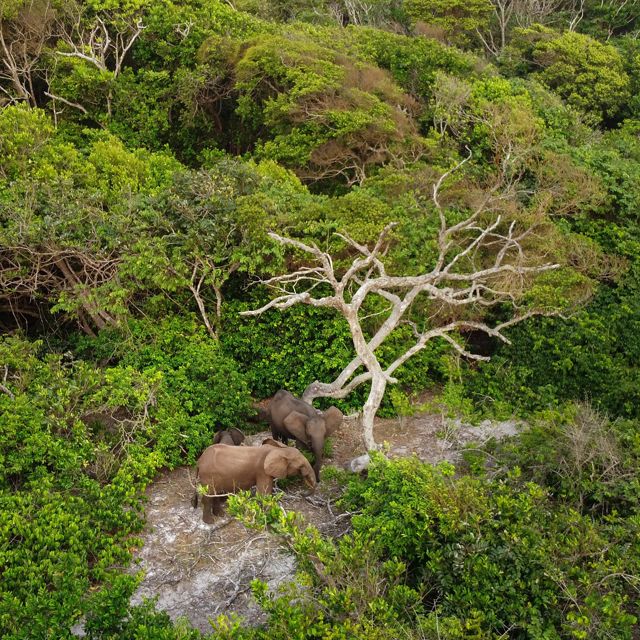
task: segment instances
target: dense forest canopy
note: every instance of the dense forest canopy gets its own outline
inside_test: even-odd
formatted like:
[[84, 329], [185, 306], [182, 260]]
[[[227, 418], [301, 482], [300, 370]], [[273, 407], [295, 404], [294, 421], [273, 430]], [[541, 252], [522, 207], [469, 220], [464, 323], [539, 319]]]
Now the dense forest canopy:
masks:
[[354, 513], [351, 532], [339, 540], [326, 539], [283, 514], [274, 498], [237, 497], [229, 507], [238, 517], [279, 534], [299, 558], [299, 581], [289, 594], [271, 595], [258, 580], [253, 590], [268, 619], [257, 629], [223, 617], [211, 629], [214, 638], [629, 639], [638, 637], [640, 584], [640, 0], [3, 0], [0, 5], [0, 634], [11, 639], [71, 637], [71, 627], [82, 620], [87, 637], [99, 639], [201, 638], [200, 632], [170, 620], [152, 604], [128, 605], [140, 577], [125, 572], [144, 522], [143, 491], [160, 469], [192, 464], [220, 429], [245, 425], [255, 401], [283, 388], [312, 397], [333, 397], [343, 411], [390, 416], [405, 413], [428, 391], [442, 411], [471, 418], [519, 416], [530, 425], [518, 438], [467, 454], [465, 466], [433, 466], [374, 454], [367, 478], [338, 476], [344, 509]]

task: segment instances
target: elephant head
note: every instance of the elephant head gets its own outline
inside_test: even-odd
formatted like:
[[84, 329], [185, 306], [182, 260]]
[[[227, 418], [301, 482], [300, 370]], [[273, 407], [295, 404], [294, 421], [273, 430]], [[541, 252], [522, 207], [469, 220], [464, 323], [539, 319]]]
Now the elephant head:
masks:
[[223, 444], [234, 445], [238, 446], [244, 441], [245, 437], [243, 433], [237, 428], [232, 428], [227, 430], [223, 430], [216, 433], [213, 440], [213, 444]]
[[325, 440], [336, 431], [343, 421], [343, 413], [336, 407], [332, 406], [324, 412], [317, 412], [312, 416], [296, 411], [291, 412], [284, 420], [284, 425], [289, 433], [298, 440], [310, 447], [314, 454], [315, 458], [314, 468], [317, 480], [319, 480], [319, 473], [322, 461], [322, 456]]
[[264, 460], [264, 471], [266, 475], [272, 478], [283, 478], [291, 476], [301, 476], [303, 480], [311, 489], [315, 489], [316, 483], [316, 476], [314, 470], [302, 453], [295, 448], [287, 446], [281, 443], [272, 444], [276, 441], [267, 438], [267, 444], [262, 445], [272, 448]]

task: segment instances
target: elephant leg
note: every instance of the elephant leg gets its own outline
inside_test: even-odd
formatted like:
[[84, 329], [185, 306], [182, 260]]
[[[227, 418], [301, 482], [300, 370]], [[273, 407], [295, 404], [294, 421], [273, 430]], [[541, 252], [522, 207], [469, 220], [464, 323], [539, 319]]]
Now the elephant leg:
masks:
[[218, 516], [222, 516], [224, 513], [224, 509], [223, 505], [226, 498], [212, 498], [212, 511], [213, 515]]
[[212, 497], [206, 496], [202, 496], [203, 514], [203, 522], [210, 524], [214, 522], [214, 504], [217, 499]]
[[273, 478], [269, 476], [259, 477], [256, 484], [256, 492], [260, 494], [267, 495], [271, 495], [273, 491]]

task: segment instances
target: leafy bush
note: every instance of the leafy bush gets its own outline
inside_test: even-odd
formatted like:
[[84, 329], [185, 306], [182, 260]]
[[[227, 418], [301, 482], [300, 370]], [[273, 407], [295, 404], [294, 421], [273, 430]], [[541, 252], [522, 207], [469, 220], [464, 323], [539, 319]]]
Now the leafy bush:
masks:
[[204, 636], [183, 620], [172, 621], [166, 612], [156, 610], [154, 600], [144, 601], [142, 605], [131, 606], [129, 602], [136, 585], [121, 575], [108, 590], [104, 590], [94, 598], [88, 611], [84, 628], [88, 640], [198, 640]]
[[522, 414], [552, 406], [556, 406], [564, 400], [589, 400], [596, 407], [612, 415], [633, 418], [638, 416], [638, 392], [640, 345], [635, 328], [637, 297], [636, 292], [635, 267], [619, 287], [602, 287], [592, 304], [568, 320], [546, 318], [534, 320], [513, 330], [513, 345], [501, 347], [489, 363], [483, 364], [464, 378], [467, 396], [490, 410], [494, 404], [507, 402]]
[[352, 343], [348, 328], [342, 317], [324, 310], [304, 307], [295, 307], [283, 313], [275, 312], [264, 314], [257, 319], [239, 317], [239, 311], [249, 308], [247, 304], [231, 303], [225, 307], [224, 331], [221, 336], [221, 344], [226, 352], [237, 361], [253, 394], [260, 399], [273, 395], [279, 388], [285, 388], [300, 396], [307, 385], [316, 380], [326, 380], [334, 378], [352, 358]]
[[640, 439], [636, 422], [622, 420], [610, 421], [595, 411], [589, 404], [568, 405], [563, 411], [543, 413], [532, 426], [524, 431], [518, 439], [495, 445], [492, 453], [505, 468], [520, 468], [523, 477], [547, 488], [553, 496], [586, 514], [595, 514], [599, 517], [612, 513], [627, 518], [640, 511]]
[[[419, 607], [419, 594], [402, 583], [405, 567], [401, 561], [379, 562], [373, 552], [371, 543], [360, 535], [347, 535], [336, 541], [322, 537], [314, 527], [307, 527], [295, 512], [285, 513], [274, 496], [257, 496], [254, 500], [244, 493], [229, 499], [229, 510], [247, 526], [261, 530], [267, 529], [278, 536], [298, 558], [299, 584], [292, 583], [281, 588], [278, 593], [270, 594], [266, 584], [257, 580], [253, 582], [253, 594], [268, 616], [268, 622], [264, 629], [242, 632], [237, 628], [231, 633], [222, 637], [233, 639], [286, 639], [294, 637], [308, 639], [365, 640], [371, 638], [377, 640], [391, 640], [398, 637], [414, 637], [410, 624], [415, 609]], [[228, 623], [221, 619], [215, 627], [230, 628]]]
[[[153, 393], [154, 379], [121, 367], [102, 372], [82, 363], [70, 363], [55, 355], [39, 356], [40, 344], [7, 337], [0, 341], [0, 360], [5, 372], [4, 392], [0, 394], [0, 563], [3, 572], [0, 590], [0, 624], [5, 638], [63, 637], [89, 606], [93, 596], [86, 594], [101, 587], [107, 589], [114, 580], [134, 584], [134, 576], [119, 577], [116, 568], [130, 561], [131, 536], [142, 529], [140, 494], [163, 460], [140, 446], [149, 427], [143, 408]], [[103, 440], [93, 434], [102, 429], [109, 430], [109, 448], [102, 447]], [[109, 465], [103, 465], [102, 454], [109, 455]]]
[[249, 412], [249, 396], [246, 382], [233, 360], [223, 354], [219, 346], [193, 318], [173, 316], [161, 322], [131, 321], [125, 330], [102, 332], [97, 340], [82, 340], [86, 355], [107, 356], [118, 361], [120, 366], [134, 369], [159, 380], [152, 404], [146, 407], [153, 424], [149, 443], [162, 455], [166, 464], [174, 466], [180, 463], [193, 463], [205, 447], [210, 446], [214, 432], [228, 427], [241, 426], [243, 419]]
[[[629, 583], [617, 573], [638, 566], [639, 556], [626, 545], [638, 528], [637, 518], [607, 520], [597, 523], [564, 505], [556, 506], [538, 484], [519, 482], [517, 471], [498, 482], [469, 477], [453, 478], [453, 469], [446, 464], [437, 469], [413, 459], [389, 461], [376, 457], [366, 479], [352, 479], [342, 505], [359, 513], [353, 517], [354, 535], [367, 538], [382, 560], [391, 559], [407, 564], [409, 586], [425, 594], [421, 625], [432, 632], [444, 620], [445, 638], [492, 637], [506, 633], [512, 638], [631, 638], [637, 618], [633, 582]], [[576, 564], [576, 557], [590, 558], [585, 564]]]
[[235, 67], [235, 88], [238, 92], [238, 114], [242, 117], [243, 125], [256, 131], [257, 155], [273, 159], [291, 168], [304, 178], [313, 179], [342, 177], [349, 183], [362, 182], [370, 166], [381, 164], [396, 154], [403, 154], [405, 147], [419, 147], [421, 143], [410, 115], [414, 102], [398, 88], [381, 69], [346, 59], [336, 50], [320, 46], [292, 33], [287, 39], [286, 54], [281, 47], [282, 37], [267, 36], [247, 44]]
[[584, 34], [569, 32], [560, 35], [553, 31], [539, 26], [517, 30], [511, 47], [512, 55], [525, 61], [527, 72], [542, 68], [537, 74], [541, 81], [560, 95], [571, 105], [581, 110], [596, 124], [603, 120], [614, 121], [619, 118], [629, 97], [629, 78], [624, 69], [623, 59], [614, 45], [602, 43]]
[[450, 41], [465, 45], [471, 40], [475, 40], [477, 30], [482, 31], [487, 27], [493, 8], [490, 0], [473, 0], [469, 2], [458, 0], [406, 0], [405, 5], [407, 12], [412, 19], [442, 28]]

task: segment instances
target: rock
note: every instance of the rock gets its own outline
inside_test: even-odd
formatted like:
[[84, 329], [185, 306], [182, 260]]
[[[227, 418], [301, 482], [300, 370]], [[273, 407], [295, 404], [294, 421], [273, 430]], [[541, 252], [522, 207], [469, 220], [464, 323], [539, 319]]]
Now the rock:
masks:
[[347, 468], [350, 471], [354, 473], [359, 473], [367, 469], [371, 461], [369, 454], [365, 454], [356, 458], [355, 458], [348, 463]]

